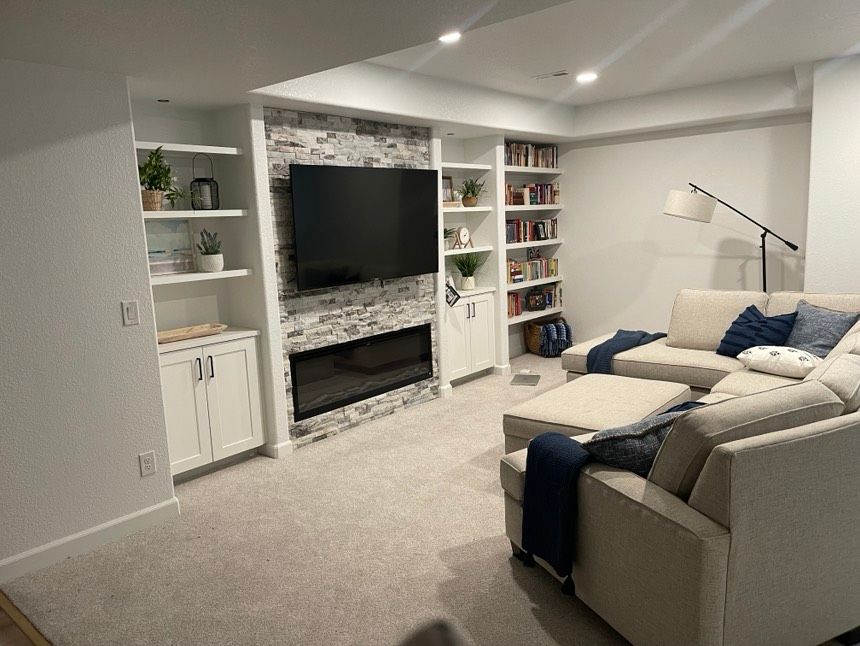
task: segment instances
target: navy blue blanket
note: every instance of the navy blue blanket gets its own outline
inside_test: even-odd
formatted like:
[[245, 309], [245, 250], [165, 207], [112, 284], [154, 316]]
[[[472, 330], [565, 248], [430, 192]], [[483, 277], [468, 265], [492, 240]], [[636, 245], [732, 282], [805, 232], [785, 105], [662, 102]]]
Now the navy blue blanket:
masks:
[[612, 362], [615, 355], [638, 346], [644, 345], [666, 336], [666, 333], [649, 333], [641, 331], [618, 330], [614, 336], [590, 349], [587, 356], [587, 373], [594, 373], [611, 374]]
[[522, 548], [531, 555], [540, 557], [550, 564], [561, 578], [571, 575], [574, 556], [575, 534], [577, 515], [577, 484], [580, 470], [591, 458], [590, 454], [576, 441], [561, 433], [549, 432], [537, 436], [529, 443], [526, 468], [526, 477], [523, 501]]

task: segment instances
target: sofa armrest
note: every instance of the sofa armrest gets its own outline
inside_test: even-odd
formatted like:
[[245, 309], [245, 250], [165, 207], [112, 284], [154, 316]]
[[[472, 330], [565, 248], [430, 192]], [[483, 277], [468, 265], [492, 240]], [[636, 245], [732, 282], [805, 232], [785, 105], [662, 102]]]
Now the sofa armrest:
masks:
[[637, 644], [722, 644], [727, 565], [730, 542], [728, 530], [658, 486], [628, 471], [592, 464], [583, 469], [578, 486], [579, 509], [574, 577], [577, 595], [629, 640]]
[[[726, 603], [726, 643], [752, 643], [757, 636], [767, 635], [772, 643], [821, 643], [856, 626], [860, 617], [860, 531], [860, 468], [856, 465], [860, 450], [860, 412], [720, 445], [712, 451], [690, 497], [690, 504], [730, 528], [732, 539], [729, 558]], [[751, 604], [756, 606], [756, 613], [748, 612]]]

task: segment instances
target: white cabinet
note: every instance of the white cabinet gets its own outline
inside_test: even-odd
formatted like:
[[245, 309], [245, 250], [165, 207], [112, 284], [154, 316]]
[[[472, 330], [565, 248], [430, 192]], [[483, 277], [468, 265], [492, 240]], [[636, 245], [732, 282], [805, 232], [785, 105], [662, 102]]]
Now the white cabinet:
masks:
[[163, 353], [160, 357], [163, 396], [167, 429], [171, 471], [174, 475], [264, 444], [256, 343], [255, 338], [243, 338], [236, 340]]
[[450, 370], [450, 379], [457, 379], [494, 366], [495, 351], [493, 313], [493, 296], [490, 292], [460, 299], [454, 306], [446, 309], [446, 331], [445, 340], [447, 359]]

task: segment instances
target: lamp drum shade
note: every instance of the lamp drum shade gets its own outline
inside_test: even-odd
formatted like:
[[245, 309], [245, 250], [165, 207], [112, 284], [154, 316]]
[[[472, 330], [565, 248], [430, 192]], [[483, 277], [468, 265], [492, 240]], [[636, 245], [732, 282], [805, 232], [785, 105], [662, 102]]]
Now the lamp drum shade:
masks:
[[704, 194], [678, 190], [670, 190], [663, 211], [667, 215], [707, 223], [711, 222], [717, 202], [717, 200]]

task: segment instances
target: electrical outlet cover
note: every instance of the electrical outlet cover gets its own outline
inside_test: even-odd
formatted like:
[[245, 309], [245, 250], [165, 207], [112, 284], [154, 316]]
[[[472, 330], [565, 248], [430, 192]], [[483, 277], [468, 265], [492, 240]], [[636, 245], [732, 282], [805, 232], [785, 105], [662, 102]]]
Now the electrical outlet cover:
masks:
[[145, 477], [156, 473], [157, 469], [156, 459], [154, 451], [150, 451], [148, 452], [139, 454], [139, 462], [141, 477]]

